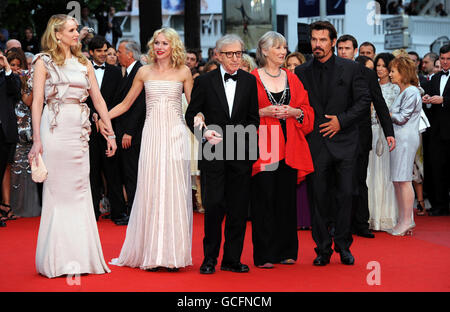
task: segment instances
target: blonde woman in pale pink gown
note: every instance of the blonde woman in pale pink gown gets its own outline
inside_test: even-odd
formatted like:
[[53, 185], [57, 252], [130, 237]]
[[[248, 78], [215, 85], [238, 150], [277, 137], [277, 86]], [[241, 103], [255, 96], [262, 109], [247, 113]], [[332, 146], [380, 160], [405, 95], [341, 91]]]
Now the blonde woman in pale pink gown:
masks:
[[88, 143], [90, 130], [89, 109], [84, 101], [90, 95], [96, 108], [104, 122], [102, 132], [107, 140], [107, 155], [112, 156], [116, 149], [115, 139], [107, 109], [97, 84], [92, 64], [81, 53], [81, 46], [78, 42], [77, 23], [75, 19], [66, 15], [54, 15], [50, 19], [42, 39], [42, 52], [34, 58], [32, 71], [33, 83], [32, 121], [33, 133], [33, 145], [28, 156], [30, 163], [40, 153], [48, 170], [48, 176], [43, 185], [43, 203], [36, 252], [36, 268], [39, 273], [50, 278], [68, 274], [72, 275], [88, 273], [99, 274], [110, 272], [104, 260], [94, 213], [89, 178], [89, 147]]
[[124, 100], [110, 111], [110, 117], [114, 118], [126, 112], [143, 89], [146, 93], [146, 118], [143, 130], [138, 170], [137, 187], [125, 239], [119, 257], [112, 260], [111, 264], [122, 266], [137, 267], [141, 269], [155, 271], [163, 267], [172, 272], [192, 264], [191, 250], [192, 244], [192, 197], [190, 171], [190, 136], [183, 118], [182, 105], [183, 89], [189, 103], [193, 82], [190, 70], [185, 64], [185, 50], [177, 33], [172, 28], [164, 28], [156, 31], [148, 44], [150, 64], [142, 67], [138, 71], [128, 94]]

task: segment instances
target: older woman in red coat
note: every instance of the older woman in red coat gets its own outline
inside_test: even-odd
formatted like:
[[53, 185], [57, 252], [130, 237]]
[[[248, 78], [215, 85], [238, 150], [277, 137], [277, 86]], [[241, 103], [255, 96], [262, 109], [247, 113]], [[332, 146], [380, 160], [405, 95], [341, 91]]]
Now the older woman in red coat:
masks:
[[252, 71], [257, 80], [260, 121], [259, 134], [259, 147], [260, 157], [253, 166], [251, 216], [252, 222], [253, 255], [255, 265], [261, 268], [274, 268], [274, 263], [289, 264], [294, 264], [297, 259], [298, 247], [296, 205], [296, 185], [314, 170], [308, 144], [304, 136], [313, 130], [314, 113], [309, 104], [308, 95], [299, 79], [289, 71], [281, 68], [287, 53], [285, 38], [277, 32], [269, 31], [260, 38], [256, 54], [261, 68]]

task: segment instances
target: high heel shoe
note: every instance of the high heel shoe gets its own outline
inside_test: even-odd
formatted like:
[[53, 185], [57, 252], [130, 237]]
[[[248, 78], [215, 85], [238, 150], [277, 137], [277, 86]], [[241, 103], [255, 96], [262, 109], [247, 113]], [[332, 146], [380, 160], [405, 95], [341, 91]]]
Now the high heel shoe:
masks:
[[415, 226], [415, 224], [411, 224], [409, 227], [404, 230], [400, 232], [397, 232], [393, 229], [389, 232], [391, 235], [396, 236], [403, 236], [408, 235], [412, 236], [413, 234], [413, 230]]

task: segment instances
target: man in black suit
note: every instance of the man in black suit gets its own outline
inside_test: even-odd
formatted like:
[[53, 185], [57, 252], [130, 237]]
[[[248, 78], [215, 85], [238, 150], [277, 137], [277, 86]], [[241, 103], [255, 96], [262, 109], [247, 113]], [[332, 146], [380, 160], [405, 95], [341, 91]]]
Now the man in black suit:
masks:
[[[119, 158], [115, 155], [112, 157], [106, 157], [106, 142], [96, 125], [98, 120], [98, 116], [90, 96], [86, 101], [90, 109], [90, 119], [92, 123], [89, 145], [90, 145], [90, 182], [94, 208], [97, 220], [100, 214], [99, 207], [103, 186], [102, 171], [105, 177], [108, 196], [111, 206], [111, 219], [118, 225], [122, 225], [127, 224], [128, 218], [126, 213], [126, 209], [122, 183], [120, 173], [117, 169], [119, 166]], [[89, 53], [92, 59], [95, 73], [101, 93], [107, 105], [108, 109], [112, 109], [114, 104], [115, 95], [121, 82], [122, 76], [120, 68], [106, 63], [107, 42], [103, 36], [96, 36], [89, 42]], [[113, 127], [115, 131], [115, 124], [113, 120]]]
[[[191, 97], [191, 101], [186, 112], [186, 121], [192, 132], [194, 132], [194, 116], [201, 112], [208, 127], [204, 132], [203, 137], [205, 141], [202, 147], [203, 154], [198, 162], [201, 173], [202, 200], [205, 208], [204, 230], [205, 234], [203, 242], [204, 260], [200, 269], [200, 274], [214, 274], [221, 243], [223, 219], [226, 213], [224, 251], [221, 266], [221, 270], [243, 273], [249, 271], [248, 266], [240, 262], [246, 227], [249, 200], [251, 171], [253, 162], [257, 159], [257, 142], [256, 131], [259, 124], [259, 117], [256, 80], [254, 76], [239, 69], [244, 46], [243, 42], [237, 35], [226, 35], [216, 42], [216, 48], [221, 65], [218, 69], [212, 71], [195, 79]], [[239, 129], [235, 127], [246, 127], [245, 131], [252, 130], [254, 135], [249, 138], [245, 135], [235, 134], [231, 129]], [[216, 153], [214, 158], [206, 154], [207, 150]], [[251, 143], [255, 149], [249, 148]]]
[[[370, 231], [368, 222], [370, 217], [368, 203], [368, 190], [366, 182], [369, 157], [369, 153], [372, 148], [372, 140], [371, 113], [370, 106], [368, 106], [359, 124], [359, 141], [357, 158], [354, 179], [354, 187], [355, 193], [353, 197], [352, 216], [352, 230], [356, 235], [368, 238], [375, 238], [374, 234]], [[389, 111], [382, 94], [381, 88], [375, 71], [370, 69], [362, 65], [362, 71], [368, 85], [371, 98], [370, 100], [375, 110], [391, 151], [395, 148], [395, 142], [393, 126]], [[348, 59], [353, 61], [358, 48], [358, 44], [355, 38], [350, 35], [342, 35], [337, 41], [337, 56]]]
[[[142, 132], [146, 116], [145, 91], [143, 90], [128, 111], [124, 114], [116, 118], [115, 123], [119, 154], [122, 171], [123, 179], [126, 191], [128, 204], [131, 209], [136, 189], [137, 181], [138, 165]], [[140, 47], [135, 41], [129, 40], [122, 40], [117, 50], [117, 56], [120, 63], [125, 69], [125, 74], [119, 87], [116, 95], [115, 104], [120, 103], [126, 96], [131, 88], [135, 76], [138, 70], [142, 65], [139, 60], [140, 58]]]
[[[332, 253], [332, 238], [327, 227], [328, 222], [332, 219], [336, 219], [334, 239], [335, 251], [340, 253], [341, 262], [350, 265], [354, 264], [354, 258], [350, 251], [350, 246], [353, 240], [350, 230], [353, 184], [353, 173], [355, 168], [359, 142], [358, 131], [358, 124], [370, 105], [370, 98], [367, 85], [360, 67], [357, 63], [335, 56], [333, 52], [337, 37], [337, 33], [333, 25], [326, 21], [318, 21], [310, 25], [311, 43], [314, 58], [306, 63], [296, 68], [295, 72], [308, 92], [310, 103], [315, 112], [314, 129], [307, 137], [314, 165], [315, 172], [307, 176], [307, 182], [311, 213], [313, 238], [317, 245], [315, 249], [317, 256], [312, 264], [322, 266], [328, 264]], [[331, 200], [335, 200], [336, 212], [330, 213]], [[330, 181], [335, 181], [335, 186], [331, 185]]]
[[450, 163], [450, 86], [449, 78], [450, 62], [450, 45], [448, 44], [441, 47], [439, 59], [443, 70], [432, 77], [430, 81], [422, 85], [426, 94], [422, 99], [424, 104], [431, 104], [429, 138], [429, 152], [432, 171], [432, 187], [433, 191], [431, 200], [433, 209], [428, 214], [432, 216], [440, 216], [449, 214], [449, 191], [450, 181], [449, 177]]
[[[0, 50], [0, 129], [0, 178], [3, 177], [9, 158], [13, 150], [18, 135], [17, 122], [15, 111], [15, 105], [20, 98], [20, 90], [21, 84], [18, 76], [12, 73], [12, 71], [7, 59]], [[0, 221], [0, 226], [6, 225]]]

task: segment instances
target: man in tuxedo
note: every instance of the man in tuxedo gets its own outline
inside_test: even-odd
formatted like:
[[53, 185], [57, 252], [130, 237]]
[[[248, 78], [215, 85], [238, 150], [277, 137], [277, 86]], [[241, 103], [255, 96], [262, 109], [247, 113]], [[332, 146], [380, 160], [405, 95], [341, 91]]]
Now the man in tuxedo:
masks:
[[[15, 111], [15, 105], [20, 98], [20, 90], [21, 84], [18, 76], [12, 73], [12, 71], [7, 59], [0, 50], [0, 129], [0, 177], [3, 177], [9, 158], [13, 150], [18, 135], [17, 122]], [[6, 225], [0, 220], [1, 227]]]
[[[374, 234], [370, 231], [368, 222], [370, 217], [368, 203], [368, 190], [366, 182], [369, 157], [369, 153], [372, 148], [372, 139], [371, 116], [370, 106], [368, 106], [359, 124], [359, 138], [358, 151], [356, 165], [354, 172], [354, 188], [355, 192], [353, 197], [352, 214], [352, 232], [359, 236], [369, 238], [375, 238]], [[375, 110], [391, 151], [395, 146], [394, 132], [391, 118], [381, 90], [376, 72], [362, 65], [361, 69], [368, 85], [370, 96], [370, 100]], [[342, 35], [337, 41], [337, 56], [348, 59], [353, 61], [358, 47], [357, 41], [352, 35]]]
[[[354, 264], [354, 258], [350, 251], [350, 246], [353, 240], [350, 229], [353, 186], [353, 173], [355, 168], [359, 142], [358, 125], [370, 105], [370, 97], [367, 84], [363, 75], [361, 68], [357, 63], [335, 56], [333, 52], [337, 38], [337, 33], [333, 25], [326, 21], [318, 21], [310, 24], [311, 44], [314, 58], [296, 68], [295, 72], [308, 92], [310, 103], [315, 112], [314, 129], [307, 137], [313, 161], [315, 171], [307, 177], [308, 194], [311, 212], [313, 238], [317, 246], [315, 250], [318, 255], [312, 264], [319, 266], [323, 266], [329, 263], [332, 252], [332, 239], [327, 226], [329, 221], [335, 217], [335, 231], [334, 235], [335, 251], [340, 253], [341, 263], [349, 265]], [[334, 199], [336, 212], [331, 213], [330, 208]], [[335, 185], [331, 185], [330, 181], [335, 181]]]
[[[246, 227], [249, 200], [251, 171], [253, 162], [257, 159], [256, 145], [257, 146], [256, 130], [259, 124], [259, 116], [256, 79], [253, 75], [239, 69], [244, 47], [243, 41], [237, 35], [226, 35], [217, 41], [216, 48], [221, 65], [219, 68], [196, 78], [194, 82], [190, 103], [186, 112], [186, 121], [192, 132], [194, 132], [194, 116], [201, 112], [204, 117], [204, 123], [208, 125], [203, 134], [204, 142], [202, 148], [203, 154], [199, 160], [199, 168], [201, 172], [201, 179], [202, 199], [205, 210], [203, 247], [204, 251], [204, 260], [200, 268], [200, 274], [214, 274], [221, 243], [223, 218], [226, 214], [224, 249], [221, 270], [243, 273], [249, 271], [248, 266], [240, 262]], [[244, 135], [237, 135], [229, 128], [248, 127], [245, 131], [253, 128], [255, 136], [248, 138]], [[212, 151], [217, 154], [215, 158], [206, 156], [205, 151]], [[255, 147], [253, 155], [249, 144], [252, 139]], [[245, 157], [236, 157], [244, 151]], [[217, 151], [224, 151], [223, 156]], [[246, 149], [240, 151], [238, 147]]]
[[[145, 91], [143, 90], [127, 112], [116, 118], [115, 123], [119, 154], [122, 171], [124, 185], [126, 190], [128, 205], [131, 209], [134, 199], [137, 182], [138, 164], [141, 142], [141, 138], [146, 114]], [[120, 63], [125, 69], [125, 74], [119, 87], [116, 95], [115, 104], [120, 103], [126, 96], [131, 88], [135, 76], [137, 72], [142, 65], [139, 60], [140, 58], [140, 47], [134, 40], [122, 40], [117, 50], [117, 56]]]
[[[119, 166], [119, 159], [117, 155], [110, 157], [105, 157], [106, 141], [97, 127], [98, 116], [90, 96], [86, 101], [90, 109], [90, 118], [92, 122], [92, 129], [89, 142], [90, 148], [90, 182], [94, 208], [97, 220], [100, 214], [99, 207], [103, 186], [102, 171], [105, 177], [108, 196], [111, 206], [111, 220], [118, 225], [123, 225], [127, 224], [128, 218], [126, 211], [125, 201], [123, 193], [122, 184], [120, 173], [117, 169]], [[121, 70], [118, 67], [107, 64], [106, 59], [107, 43], [104, 37], [100, 36], [94, 36], [89, 44], [89, 53], [92, 59], [95, 73], [101, 93], [109, 109], [113, 109], [115, 95], [121, 82], [122, 76]], [[115, 131], [114, 120], [113, 127]]]
[[433, 75], [430, 81], [422, 85], [426, 93], [422, 99], [424, 104], [431, 104], [429, 138], [429, 152], [432, 171], [432, 186], [433, 192], [431, 200], [433, 208], [428, 214], [432, 216], [440, 216], [449, 214], [449, 189], [450, 183], [449, 179], [450, 161], [450, 84], [449, 80], [450, 60], [450, 45], [448, 44], [441, 47], [439, 57], [442, 67], [442, 71]]

